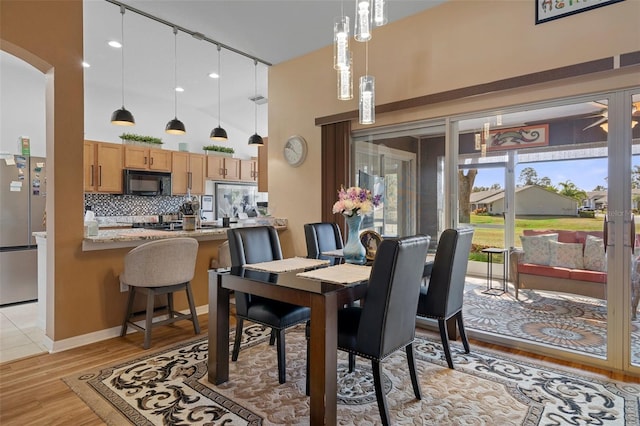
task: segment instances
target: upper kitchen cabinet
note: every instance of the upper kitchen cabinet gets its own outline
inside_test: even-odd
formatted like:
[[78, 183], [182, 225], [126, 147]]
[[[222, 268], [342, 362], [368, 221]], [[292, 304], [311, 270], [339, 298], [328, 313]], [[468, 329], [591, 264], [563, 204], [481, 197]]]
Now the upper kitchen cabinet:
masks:
[[191, 195], [202, 195], [205, 191], [205, 182], [206, 160], [205, 155], [199, 154], [193, 154], [185, 152], [172, 151], [172, 192], [175, 196], [185, 194], [190, 190]]
[[251, 160], [241, 160], [240, 165], [240, 180], [248, 182], [256, 182], [258, 179], [258, 160], [253, 159]]
[[84, 188], [85, 192], [111, 193], [121, 194], [123, 191], [123, 150], [121, 144], [106, 143], [84, 140]]
[[165, 171], [170, 172], [172, 167], [172, 160], [171, 151], [159, 149], [148, 148], [136, 145], [124, 145], [124, 168], [131, 169], [135, 169], [159, 171]]
[[206, 155], [207, 165], [207, 178], [213, 180], [240, 180], [241, 176], [240, 160], [239, 159], [215, 155]]

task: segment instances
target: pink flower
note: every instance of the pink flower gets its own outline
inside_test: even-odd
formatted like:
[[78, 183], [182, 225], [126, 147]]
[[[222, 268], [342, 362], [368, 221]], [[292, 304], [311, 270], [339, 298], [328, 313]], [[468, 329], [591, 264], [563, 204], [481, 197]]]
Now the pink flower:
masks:
[[380, 205], [380, 195], [373, 197], [370, 190], [357, 187], [350, 187], [346, 189], [342, 186], [338, 192], [338, 201], [333, 206], [332, 213], [339, 213], [348, 216], [353, 216], [354, 214], [363, 215], [372, 212], [374, 208]]

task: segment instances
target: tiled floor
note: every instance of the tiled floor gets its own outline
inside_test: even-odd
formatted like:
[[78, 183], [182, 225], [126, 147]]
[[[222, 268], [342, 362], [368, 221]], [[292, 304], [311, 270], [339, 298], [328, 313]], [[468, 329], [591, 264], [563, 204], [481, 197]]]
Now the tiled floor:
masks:
[[37, 354], [48, 352], [42, 343], [44, 336], [44, 331], [36, 327], [37, 309], [37, 302], [18, 305], [0, 308], [0, 362], [4, 362]]

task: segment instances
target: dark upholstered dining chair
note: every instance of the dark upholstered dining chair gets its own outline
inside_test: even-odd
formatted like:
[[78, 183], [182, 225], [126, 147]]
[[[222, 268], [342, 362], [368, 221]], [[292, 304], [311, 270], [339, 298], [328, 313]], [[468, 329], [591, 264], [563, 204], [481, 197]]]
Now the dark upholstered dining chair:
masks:
[[336, 257], [322, 256], [323, 252], [331, 251], [343, 248], [343, 241], [340, 229], [337, 224], [328, 222], [313, 223], [305, 224], [304, 228], [307, 251], [307, 257], [317, 259], [329, 259], [334, 265], [342, 261]]
[[420, 293], [417, 312], [418, 317], [437, 319], [446, 360], [450, 369], [454, 368], [449, 345], [446, 323], [450, 318], [455, 318], [466, 354], [470, 352], [469, 344], [464, 327], [462, 314], [464, 287], [469, 255], [474, 231], [470, 228], [461, 228], [459, 229], [446, 229], [440, 236], [428, 286], [420, 288]]
[[[278, 363], [278, 377], [280, 383], [286, 383], [285, 329], [308, 320], [310, 316], [310, 309], [308, 308], [236, 291], [235, 296], [237, 323], [232, 357], [232, 361], [237, 361], [239, 353], [243, 327], [243, 319], [272, 328], [270, 344], [276, 343]], [[232, 228], [227, 231], [231, 261], [232, 266], [237, 266], [283, 259], [279, 238], [276, 229], [270, 226], [256, 226], [258, 227]]]
[[416, 371], [413, 346], [416, 318], [415, 314], [421, 283], [421, 278], [430, 240], [430, 236], [414, 236], [397, 239], [388, 237], [381, 242], [371, 270], [366, 300], [363, 306], [352, 306], [338, 310], [338, 349], [371, 360], [377, 402], [383, 424], [388, 425], [390, 421], [382, 383], [381, 362], [400, 348], [405, 348], [411, 380], [416, 398], [421, 400], [421, 393]]
[[[128, 326], [144, 332], [144, 349], [148, 349], [150, 345], [152, 328], [161, 325], [172, 323], [179, 320], [189, 320], [193, 322], [195, 334], [200, 334], [200, 329], [190, 283], [194, 276], [196, 260], [199, 245], [197, 240], [190, 238], [174, 238], [148, 242], [135, 247], [126, 254], [124, 260], [124, 272], [119, 276], [121, 284], [129, 285], [129, 295], [125, 317], [122, 324], [121, 336], [126, 336]], [[132, 313], [135, 297], [138, 292], [146, 294], [147, 298], [145, 324], [144, 328], [134, 322], [136, 314]], [[167, 310], [168, 318], [160, 321], [153, 322], [155, 295], [167, 295]], [[188, 315], [174, 310], [173, 299], [173, 292], [185, 290], [190, 311]]]

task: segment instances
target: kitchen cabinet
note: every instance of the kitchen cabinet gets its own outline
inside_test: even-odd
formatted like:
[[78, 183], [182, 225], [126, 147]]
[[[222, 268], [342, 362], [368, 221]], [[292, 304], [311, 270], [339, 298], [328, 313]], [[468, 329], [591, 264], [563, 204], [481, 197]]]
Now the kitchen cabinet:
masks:
[[263, 146], [258, 146], [258, 192], [268, 192], [268, 172], [267, 174], [268, 166], [268, 137], [263, 137]]
[[256, 182], [258, 179], [258, 160], [241, 160], [240, 165], [240, 180], [247, 182]]
[[240, 166], [240, 160], [235, 158], [213, 155], [206, 156], [207, 164], [207, 178], [214, 180], [240, 180], [241, 167]]
[[179, 195], [186, 194], [190, 188], [191, 195], [203, 195], [205, 191], [206, 156], [201, 154], [194, 154], [178, 151], [172, 151], [172, 195]]
[[84, 188], [85, 192], [105, 193], [112, 193], [121, 194], [123, 191], [123, 150], [121, 144], [106, 143], [84, 140]]
[[131, 169], [136, 169], [158, 171], [171, 171], [172, 158], [171, 151], [159, 149], [155, 149], [136, 145], [124, 145], [124, 168]]

